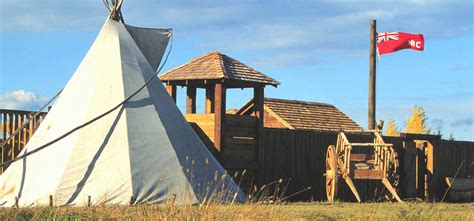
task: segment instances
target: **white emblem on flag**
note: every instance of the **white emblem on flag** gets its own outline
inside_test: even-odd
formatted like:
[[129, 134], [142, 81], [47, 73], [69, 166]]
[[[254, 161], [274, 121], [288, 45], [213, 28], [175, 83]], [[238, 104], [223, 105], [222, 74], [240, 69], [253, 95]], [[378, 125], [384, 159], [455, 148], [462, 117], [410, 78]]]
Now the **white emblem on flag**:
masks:
[[383, 33], [378, 33], [377, 43], [378, 41], [378, 43], [386, 41], [394, 40], [398, 40], [399, 38], [399, 33], [397, 32], [385, 32]]

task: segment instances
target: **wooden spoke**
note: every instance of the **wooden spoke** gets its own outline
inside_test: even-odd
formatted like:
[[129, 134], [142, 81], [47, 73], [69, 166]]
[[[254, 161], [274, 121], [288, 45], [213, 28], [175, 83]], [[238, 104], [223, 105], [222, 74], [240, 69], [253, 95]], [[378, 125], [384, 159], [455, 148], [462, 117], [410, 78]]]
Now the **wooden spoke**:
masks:
[[397, 192], [399, 188], [400, 179], [399, 168], [399, 161], [398, 156], [396, 151], [392, 149], [390, 149], [391, 154], [390, 155], [386, 177], [382, 181], [384, 185], [390, 193], [384, 192], [387, 193], [383, 195], [385, 199], [396, 200], [401, 203], [401, 200], [397, 194]]
[[326, 192], [328, 201], [332, 203], [334, 200], [337, 194], [338, 173], [337, 162], [337, 157], [335, 147], [331, 144], [328, 148], [326, 156]]

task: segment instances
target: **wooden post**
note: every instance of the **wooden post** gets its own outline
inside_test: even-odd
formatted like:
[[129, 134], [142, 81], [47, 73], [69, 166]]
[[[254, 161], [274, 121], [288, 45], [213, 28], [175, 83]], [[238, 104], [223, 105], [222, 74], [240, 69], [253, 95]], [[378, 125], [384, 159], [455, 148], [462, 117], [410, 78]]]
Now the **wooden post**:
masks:
[[195, 114], [196, 112], [196, 88], [194, 87], [189, 87], [188, 85], [187, 89], [186, 106], [186, 113], [189, 114]]
[[18, 210], [19, 206], [19, 200], [17, 196], [14, 198], [14, 204], [15, 202], [14, 208], [17, 208]]
[[91, 207], [91, 197], [92, 196], [88, 195], [87, 207]]
[[207, 87], [206, 90], [206, 94], [205, 109], [205, 114], [214, 113], [214, 88], [212, 87]]
[[22, 149], [23, 147], [22, 142], [22, 138], [23, 132], [22, 134], [23, 129], [20, 129], [23, 123], [23, 119], [24, 115], [22, 114], [18, 114], [17, 117], [17, 130], [19, 130], [17, 136], [17, 147], [15, 151], [13, 151], [13, 159], [15, 158]]
[[226, 103], [226, 90], [225, 85], [222, 84], [224, 83], [217, 83], [215, 86], [215, 106], [214, 104], [215, 115], [214, 130], [215, 128], [214, 135], [214, 144], [216, 148], [221, 154], [222, 156], [223, 148], [223, 138], [225, 121], [225, 117], [226, 111], [225, 113]]
[[176, 85], [172, 85], [168, 83], [167, 82], [166, 89], [167, 91], [172, 98], [175, 103], [176, 103]]
[[441, 141], [438, 140], [434, 141], [429, 141], [427, 146], [425, 149], [426, 166], [425, 175], [425, 191], [424, 189], [425, 200], [428, 200], [436, 198], [435, 194], [439, 192], [437, 182], [438, 174], [436, 174], [435, 167], [435, 155], [434, 148], [439, 147], [440, 147], [440, 142]]
[[377, 35], [376, 30], [376, 21], [377, 20], [373, 19], [370, 22], [370, 53], [369, 76], [369, 90], [368, 113], [368, 129], [375, 129], [376, 115], [376, 59], [376, 39]]
[[[4, 113], [2, 115], [2, 136], [3, 138], [2, 143], [6, 138], [7, 140], [7, 115], [8, 114]], [[6, 160], [6, 143], [5, 146], [0, 147], [2, 148], [1, 152], [2, 156], [1, 161], [3, 164]], [[4, 167], [1, 167], [1, 172], [0, 174], [3, 174], [4, 170]]]
[[[15, 127], [18, 120], [18, 118], [15, 113], [12, 113], [11, 116], [11, 124], [10, 136], [14, 133], [16, 129]], [[10, 155], [10, 159], [12, 160], [14, 159], [14, 155], [16, 144], [15, 146], [16, 139], [15, 135], [9, 140], [11, 140]]]
[[49, 195], [49, 206], [52, 207], [53, 207], [54, 203], [53, 205], [53, 196], [51, 195]]
[[133, 196], [131, 196], [130, 199], [129, 204], [130, 206], [134, 205], [134, 202], [135, 200]]
[[264, 88], [263, 86], [261, 87], [255, 87], [254, 90], [254, 115], [255, 115], [257, 119], [256, 124], [256, 137], [255, 135], [256, 143], [256, 158], [258, 161], [258, 173], [257, 181], [258, 185], [263, 185], [262, 180], [263, 182], [263, 164], [264, 166], [263, 157], [264, 156], [263, 149], [263, 143], [264, 121]]

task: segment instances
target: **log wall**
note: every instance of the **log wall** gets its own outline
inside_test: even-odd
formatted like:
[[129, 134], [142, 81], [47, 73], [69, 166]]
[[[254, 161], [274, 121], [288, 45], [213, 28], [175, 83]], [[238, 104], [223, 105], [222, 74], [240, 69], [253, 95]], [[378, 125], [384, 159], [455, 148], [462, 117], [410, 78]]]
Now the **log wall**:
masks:
[[460, 141], [454, 141], [442, 140], [438, 145], [434, 147], [434, 169], [433, 174], [430, 174], [434, 182], [433, 187], [431, 190], [433, 200], [440, 200], [444, 195], [448, 187], [445, 181], [445, 177], [454, 177], [457, 173], [457, 177], [463, 177], [474, 176], [474, 142]]
[[[337, 133], [265, 128], [264, 137], [264, 157], [263, 168], [259, 168], [263, 177], [263, 185], [282, 179], [289, 182], [285, 195], [292, 195], [291, 200], [326, 200], [325, 185], [325, 157], [328, 146], [336, 144]], [[425, 173], [428, 174], [427, 192], [430, 200], [440, 200], [447, 189], [444, 179], [447, 175], [453, 177], [459, 168], [458, 178], [474, 174], [474, 142], [458, 141], [433, 140], [430, 148], [433, 153], [433, 173], [427, 170], [427, 158], [425, 154], [428, 150], [417, 148], [417, 141], [400, 137], [384, 137], [385, 143], [393, 143], [399, 157], [400, 173], [399, 195], [403, 198], [424, 198], [425, 190]], [[383, 189], [380, 181], [355, 180], [355, 184], [363, 200], [376, 200], [375, 192]], [[350, 201], [356, 200], [342, 179], [339, 183], [339, 199]], [[372, 136], [364, 135], [348, 135], [350, 142], [370, 142]]]

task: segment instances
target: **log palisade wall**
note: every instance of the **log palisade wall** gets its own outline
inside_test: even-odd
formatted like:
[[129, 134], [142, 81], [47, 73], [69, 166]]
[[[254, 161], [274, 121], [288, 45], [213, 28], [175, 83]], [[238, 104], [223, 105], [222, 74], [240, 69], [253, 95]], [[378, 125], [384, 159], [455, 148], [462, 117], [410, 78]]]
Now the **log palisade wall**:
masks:
[[[229, 114], [225, 114], [224, 148], [221, 153], [213, 150], [214, 122], [214, 114], [186, 114], [186, 118], [204, 142], [231, 175], [238, 173], [237, 180], [244, 191], [248, 192], [253, 185], [260, 186], [282, 179], [281, 188], [286, 188], [286, 194], [290, 200], [325, 200], [325, 158], [327, 147], [336, 143], [337, 133], [282, 129], [270, 128], [265, 128], [263, 132], [261, 150], [258, 150], [255, 140], [257, 128], [255, 127], [256, 117], [252, 116], [238, 116]], [[428, 192], [432, 200], [440, 200], [447, 187], [444, 181], [444, 177], [454, 177], [459, 168], [458, 178], [474, 174], [474, 142], [458, 141], [449, 141], [437, 139], [430, 140], [431, 147], [425, 150], [417, 148], [413, 138], [401, 137], [383, 137], [387, 143], [393, 143], [399, 155], [400, 167], [400, 194], [402, 198], [423, 197], [424, 191], [424, 173], [428, 170]], [[42, 113], [38, 118], [34, 120], [11, 141], [2, 147], [2, 163], [12, 159], [19, 153], [44, 117], [46, 113]], [[0, 110], [0, 131], [2, 140], [8, 138], [12, 132], [24, 122], [29, 112], [22, 111]], [[381, 188], [380, 182], [374, 181], [354, 181], [363, 200], [374, 199], [374, 191]], [[353, 201], [354, 197], [342, 180], [339, 186], [339, 199]], [[349, 139], [354, 142], [369, 142], [372, 137], [364, 135], [349, 135]], [[414, 175], [418, 170], [418, 180]], [[246, 171], [243, 178], [239, 175]], [[431, 162], [424, 162], [431, 157]], [[418, 157], [419, 166], [415, 164]]]
[[434, 180], [436, 181], [436, 189], [432, 192], [434, 192], [433, 197], [436, 200], [442, 199], [445, 192], [448, 187], [445, 181], [445, 177], [454, 177], [458, 171], [457, 177], [463, 177], [474, 176], [474, 142], [460, 141], [453, 141], [443, 140], [434, 148], [434, 171], [432, 175]]
[[[262, 183], [270, 183], [281, 178], [288, 183], [286, 195], [294, 195], [289, 199], [296, 200], [326, 200], [325, 185], [325, 157], [328, 146], [336, 144], [337, 133], [265, 128], [264, 139], [264, 161], [258, 175], [262, 177]], [[428, 192], [430, 200], [440, 200], [445, 192], [447, 187], [444, 181], [444, 177], [453, 177], [463, 161], [458, 177], [463, 177], [474, 174], [474, 142], [437, 140], [431, 140], [433, 156], [433, 166], [432, 173], [428, 170], [424, 151], [428, 152], [429, 147], [424, 150], [416, 147], [416, 141], [402, 137], [384, 137], [385, 142], [393, 144], [399, 156], [400, 168], [400, 197], [405, 198], [423, 197], [425, 189], [424, 176], [426, 171], [428, 175]], [[382, 186], [380, 181], [355, 180], [355, 184], [363, 200], [375, 200], [375, 189], [381, 190]], [[339, 199], [351, 201], [356, 200], [342, 179], [339, 183]], [[371, 136], [361, 135], [349, 135], [348, 138], [353, 142], [370, 142]]]

